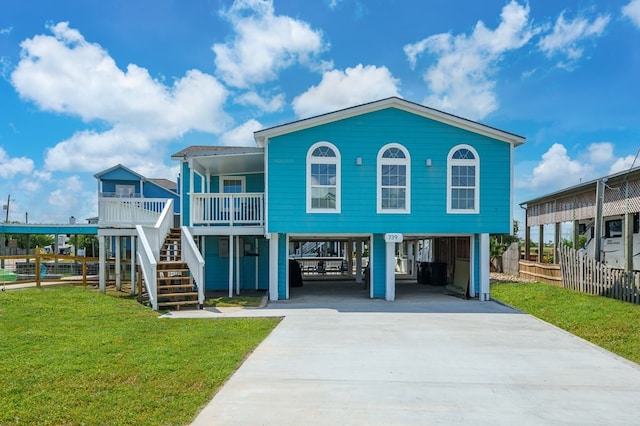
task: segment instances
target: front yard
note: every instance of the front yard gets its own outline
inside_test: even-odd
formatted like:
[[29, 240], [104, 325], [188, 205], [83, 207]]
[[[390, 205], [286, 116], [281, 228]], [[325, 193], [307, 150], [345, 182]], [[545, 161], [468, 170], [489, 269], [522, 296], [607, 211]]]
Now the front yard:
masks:
[[492, 297], [574, 334], [636, 363], [640, 363], [640, 306], [603, 297], [590, 295], [541, 283], [495, 283], [491, 288]]
[[62, 287], [5, 291], [0, 294], [0, 424], [98, 424], [121, 425], [188, 424], [255, 347], [278, 325], [279, 319], [269, 318], [254, 319], [180, 320], [159, 319], [158, 314], [129, 298], [108, 297], [82, 287]]

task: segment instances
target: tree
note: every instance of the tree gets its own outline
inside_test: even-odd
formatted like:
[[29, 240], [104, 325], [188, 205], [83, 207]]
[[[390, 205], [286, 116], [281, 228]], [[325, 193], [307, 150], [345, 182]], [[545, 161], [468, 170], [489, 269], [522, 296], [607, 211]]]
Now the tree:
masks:
[[96, 257], [99, 251], [99, 241], [96, 235], [79, 235], [78, 238], [78, 247], [84, 249], [87, 257]]

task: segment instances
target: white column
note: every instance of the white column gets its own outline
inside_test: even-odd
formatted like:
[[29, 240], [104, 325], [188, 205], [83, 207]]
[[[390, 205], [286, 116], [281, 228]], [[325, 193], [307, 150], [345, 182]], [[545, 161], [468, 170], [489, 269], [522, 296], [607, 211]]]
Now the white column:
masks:
[[115, 240], [115, 272], [116, 290], [119, 291], [121, 290], [121, 237], [116, 235]]
[[479, 251], [478, 255], [479, 261], [479, 294], [478, 296], [480, 301], [486, 301], [490, 300], [490, 280], [489, 276], [490, 268], [490, 253], [489, 234], [485, 233], [479, 235]]
[[290, 283], [289, 276], [290, 278], [289, 264], [288, 260], [289, 258], [289, 254], [288, 250], [289, 244], [289, 234], [285, 234], [285, 247], [287, 248], [285, 260], [285, 280], [286, 284], [285, 299], [289, 300], [290, 296], [290, 290], [289, 281]]
[[134, 295], [136, 294], [136, 262], [137, 258], [136, 245], [137, 237], [133, 236], [129, 238], [131, 238], [131, 268], [130, 272], [131, 286], [131, 294]]
[[103, 236], [99, 236], [99, 286], [100, 292], [105, 293], [106, 291], [106, 238]]
[[236, 295], [240, 295], [240, 244], [239, 235], [234, 238], [236, 239], [235, 244], [236, 249], [235, 254], [235, 264], [236, 274], [235, 278], [236, 290]]
[[395, 242], [386, 242], [386, 292], [385, 299], [388, 301], [395, 301], [395, 267], [396, 263], [395, 254]]
[[363, 241], [359, 240], [356, 243], [356, 283], [362, 283], [363, 281], [362, 270], [362, 253]]
[[228, 294], [230, 298], [233, 297], [233, 290], [234, 260], [234, 238], [231, 234], [228, 239], [229, 242], [228, 247], [229, 271], [228, 269], [229, 274], [228, 285]]
[[278, 301], [278, 235], [279, 234], [275, 233], [270, 234], [269, 247], [269, 299], [272, 301]]

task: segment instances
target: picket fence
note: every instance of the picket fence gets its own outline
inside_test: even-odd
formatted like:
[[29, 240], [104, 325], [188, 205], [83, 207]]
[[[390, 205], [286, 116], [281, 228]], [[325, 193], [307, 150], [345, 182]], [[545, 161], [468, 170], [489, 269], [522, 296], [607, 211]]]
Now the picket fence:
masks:
[[584, 255], [569, 247], [560, 245], [558, 248], [559, 260], [562, 276], [563, 287], [585, 293], [603, 296], [635, 304], [640, 304], [640, 271], [627, 271], [610, 268], [594, 259]]

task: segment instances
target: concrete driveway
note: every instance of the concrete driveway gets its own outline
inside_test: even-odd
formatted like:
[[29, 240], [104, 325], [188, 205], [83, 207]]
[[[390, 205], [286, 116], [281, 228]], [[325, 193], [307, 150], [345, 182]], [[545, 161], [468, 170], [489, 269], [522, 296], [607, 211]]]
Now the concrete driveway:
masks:
[[302, 299], [271, 303], [265, 309], [193, 313], [202, 317], [283, 315], [283, 321], [252, 354], [196, 418], [194, 425], [418, 425], [438, 424], [501, 425], [640, 425], [640, 367], [572, 335], [534, 318], [494, 302], [467, 301], [442, 294], [431, 294], [427, 300], [400, 299], [394, 302], [352, 299], [340, 302], [335, 298]]

